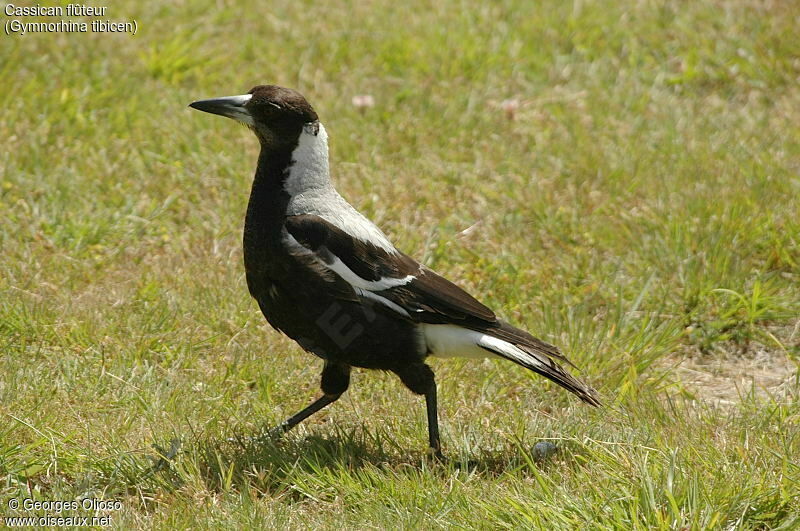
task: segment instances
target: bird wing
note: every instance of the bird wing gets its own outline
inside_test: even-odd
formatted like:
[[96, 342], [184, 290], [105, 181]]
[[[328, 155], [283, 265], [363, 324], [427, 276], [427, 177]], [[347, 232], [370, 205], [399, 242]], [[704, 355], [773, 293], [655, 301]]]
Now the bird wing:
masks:
[[348, 283], [360, 297], [379, 302], [403, 317], [416, 322], [436, 324], [449, 323], [480, 328], [495, 325], [498, 321], [493, 311], [463, 290], [403, 253], [394, 249], [389, 251], [382, 247], [352, 236], [342, 229], [319, 216], [313, 215], [289, 216], [285, 223], [287, 244], [294, 253], [312, 253], [318, 264]]
[[[467, 350], [475, 346], [521, 365], [550, 379], [579, 396], [583, 400], [594, 405], [600, 404], [597, 392], [565, 371], [554, 359], [571, 364], [558, 348], [498, 319], [492, 311], [460, 288], [396, 249], [387, 250], [380, 245], [354, 237], [339, 227], [319, 216], [313, 215], [289, 216], [285, 223], [285, 242], [291, 254], [304, 261], [318, 276], [327, 280], [326, 286], [341, 298], [368, 300], [378, 303], [401, 318], [418, 323], [456, 325], [456, 335], [447, 338]], [[448, 334], [448, 327], [431, 327], [435, 333]]]

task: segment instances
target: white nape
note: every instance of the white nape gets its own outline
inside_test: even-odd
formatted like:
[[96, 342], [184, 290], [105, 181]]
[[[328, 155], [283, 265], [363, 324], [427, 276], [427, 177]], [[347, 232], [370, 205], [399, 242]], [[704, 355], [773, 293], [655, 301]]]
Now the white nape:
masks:
[[329, 169], [327, 133], [323, 125], [319, 124], [316, 136], [304, 126], [298, 139], [298, 145], [291, 154], [292, 164], [289, 170], [289, 174], [284, 184], [285, 191], [293, 198], [317, 190], [332, 187], [330, 182]]
[[321, 122], [316, 135], [309, 129], [303, 128], [292, 156], [293, 163], [290, 170], [283, 187], [290, 197], [286, 215], [317, 215], [353, 237], [382, 249], [391, 254], [397, 254], [397, 250], [380, 229], [356, 210], [338, 194], [331, 183], [329, 171], [327, 133]]

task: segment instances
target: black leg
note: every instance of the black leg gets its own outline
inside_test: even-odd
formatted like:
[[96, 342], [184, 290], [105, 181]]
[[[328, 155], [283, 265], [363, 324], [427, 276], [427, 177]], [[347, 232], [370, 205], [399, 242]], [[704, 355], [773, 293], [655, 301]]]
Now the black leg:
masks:
[[432, 381], [430, 388], [425, 394], [427, 414], [429, 438], [429, 444], [434, 456], [440, 459], [444, 459], [441, 450], [438, 420], [437, 393], [435, 381]]
[[285, 433], [310, 416], [337, 400], [342, 394], [332, 395], [328, 395], [326, 394], [319, 398], [310, 405], [286, 420], [273, 430], [274, 435], [279, 435]]
[[350, 371], [350, 366], [326, 361], [323, 370], [321, 378], [321, 387], [324, 395], [305, 408], [282, 423], [270, 432], [273, 435], [282, 435], [310, 416], [339, 399], [342, 394], [346, 391], [349, 385]]
[[434, 374], [430, 367], [423, 363], [417, 363], [393, 370], [401, 379], [404, 384], [414, 393], [424, 395], [426, 399], [426, 404], [429, 438], [429, 445], [434, 456], [441, 459], [443, 456], [441, 448], [438, 422], [437, 393]]

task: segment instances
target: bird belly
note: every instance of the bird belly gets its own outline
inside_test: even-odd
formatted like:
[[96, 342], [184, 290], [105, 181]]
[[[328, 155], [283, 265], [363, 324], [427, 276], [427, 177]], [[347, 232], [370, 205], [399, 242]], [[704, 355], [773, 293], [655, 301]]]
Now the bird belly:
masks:
[[310, 290], [301, 286], [293, 286], [291, 290], [280, 284], [271, 284], [256, 297], [263, 314], [271, 325], [295, 341], [305, 350], [321, 358], [363, 368], [390, 370], [405, 363], [418, 361], [425, 357], [426, 349], [421, 333], [412, 322], [397, 318], [394, 312], [371, 302], [357, 303], [326, 297], [318, 290]]

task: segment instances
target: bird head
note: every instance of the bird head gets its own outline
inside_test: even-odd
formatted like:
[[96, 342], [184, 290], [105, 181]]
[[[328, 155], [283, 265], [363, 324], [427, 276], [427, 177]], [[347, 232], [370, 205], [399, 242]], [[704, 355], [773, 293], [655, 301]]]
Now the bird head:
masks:
[[264, 148], [277, 149], [296, 143], [299, 136], [304, 128], [313, 130], [318, 128], [318, 116], [312, 107], [300, 93], [292, 89], [271, 85], [261, 85], [253, 88], [247, 94], [194, 101], [189, 106], [195, 109], [231, 118], [246, 125], [253, 130]]

